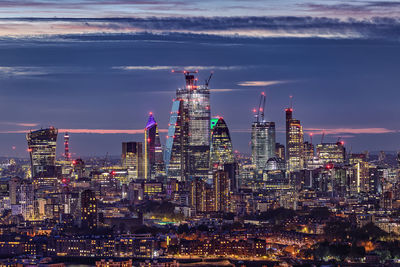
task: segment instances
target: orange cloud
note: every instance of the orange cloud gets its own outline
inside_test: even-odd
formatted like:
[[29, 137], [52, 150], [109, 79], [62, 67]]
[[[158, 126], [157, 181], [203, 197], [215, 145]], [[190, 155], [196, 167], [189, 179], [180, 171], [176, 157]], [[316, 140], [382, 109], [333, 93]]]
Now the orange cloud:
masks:
[[306, 128], [305, 131], [315, 134], [322, 134], [324, 133], [328, 135], [343, 134], [376, 134], [395, 133], [399, 130], [395, 130], [383, 128], [333, 128], [329, 129], [313, 128]]
[[[83, 134], [142, 134], [144, 133], [144, 129], [59, 129], [60, 134], [61, 133], [66, 132], [70, 133]], [[16, 131], [10, 130], [12, 131], [0, 131], [0, 133], [26, 133], [30, 131], [31, 130], [14, 130]], [[164, 133], [168, 132], [168, 130], [166, 129], [159, 129], [159, 132]]]
[[278, 84], [285, 83], [288, 81], [244, 81], [237, 84], [240, 86], [268, 86]]

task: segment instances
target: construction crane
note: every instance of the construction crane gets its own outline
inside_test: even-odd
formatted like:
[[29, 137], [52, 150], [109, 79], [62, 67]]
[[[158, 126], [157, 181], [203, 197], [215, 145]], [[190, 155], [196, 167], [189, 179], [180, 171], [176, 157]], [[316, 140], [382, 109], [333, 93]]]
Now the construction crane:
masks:
[[205, 85], [208, 89], [209, 83], [213, 75], [213, 72], [211, 72], [209, 78], [205, 80]]
[[264, 112], [265, 108], [266, 98], [265, 92], [262, 92], [260, 98], [259, 105], [257, 110], [257, 114], [255, 115], [257, 122], [260, 122], [260, 116], [261, 118], [261, 122], [264, 121]]

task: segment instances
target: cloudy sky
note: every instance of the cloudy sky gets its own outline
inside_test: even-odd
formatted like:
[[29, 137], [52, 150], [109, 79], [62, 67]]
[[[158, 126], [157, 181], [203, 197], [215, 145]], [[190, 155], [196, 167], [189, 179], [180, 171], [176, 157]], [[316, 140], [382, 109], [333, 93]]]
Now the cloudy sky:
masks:
[[[0, 156], [27, 156], [24, 132], [52, 125], [71, 134], [70, 148], [75, 157], [90, 155], [120, 154], [122, 141], [143, 140], [142, 132], [149, 112], [153, 112], [162, 132], [167, 128], [170, 110], [175, 89], [183, 85], [184, 79], [180, 75], [171, 73], [171, 69], [199, 69], [199, 78], [204, 81], [213, 70], [211, 105], [212, 114], [224, 117], [232, 133], [234, 149], [249, 153], [250, 127], [252, 120], [252, 110], [257, 104], [260, 93], [265, 91], [267, 95], [267, 119], [277, 123], [278, 141], [284, 143], [284, 108], [289, 105], [289, 96], [293, 95], [294, 116], [302, 121], [306, 134], [314, 133], [313, 143], [320, 142], [320, 133], [325, 132], [325, 141], [336, 141], [340, 136], [353, 152], [368, 150], [400, 150], [399, 102], [400, 96], [400, 1], [360, 1], [230, 0], [219, 1], [97, 0], [54, 1], [46, 0], [7, 0], [0, 3]], [[62, 133], [60, 136], [58, 154], [62, 153]]]

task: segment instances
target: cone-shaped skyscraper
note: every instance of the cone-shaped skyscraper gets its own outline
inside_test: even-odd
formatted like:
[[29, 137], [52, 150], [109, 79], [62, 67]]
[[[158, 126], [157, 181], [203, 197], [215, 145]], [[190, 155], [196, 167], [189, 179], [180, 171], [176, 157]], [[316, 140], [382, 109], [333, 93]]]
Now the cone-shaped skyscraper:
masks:
[[234, 158], [232, 144], [230, 136], [229, 130], [223, 118], [222, 117], [219, 117], [211, 119], [211, 126], [212, 130], [211, 139], [211, 164], [229, 164], [234, 162]]

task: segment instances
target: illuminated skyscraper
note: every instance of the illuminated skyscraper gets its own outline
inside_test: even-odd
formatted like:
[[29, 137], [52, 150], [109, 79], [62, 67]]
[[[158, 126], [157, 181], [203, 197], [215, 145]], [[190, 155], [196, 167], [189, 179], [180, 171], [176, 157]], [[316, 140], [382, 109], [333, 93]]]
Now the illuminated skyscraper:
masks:
[[221, 117], [211, 119], [211, 164], [225, 164], [234, 163], [234, 158], [232, 144], [230, 136], [229, 130], [223, 118]]
[[143, 170], [143, 157], [142, 142], [123, 142], [122, 145], [122, 166], [130, 171], [134, 172], [133, 178], [142, 178], [144, 177]]
[[304, 157], [303, 130], [299, 120], [293, 119], [292, 114], [294, 109], [290, 108], [285, 109], [286, 115], [286, 155], [287, 171], [296, 171], [300, 170], [304, 168]]
[[186, 160], [187, 158], [185, 152], [186, 137], [185, 137], [183, 128], [185, 124], [184, 121], [183, 104], [183, 100], [176, 100], [173, 102], [172, 109], [170, 119], [165, 151], [165, 161], [167, 177], [171, 179], [176, 179], [180, 181], [184, 181], [186, 172]]
[[255, 165], [257, 171], [260, 172], [265, 168], [268, 159], [275, 157], [275, 122], [268, 122], [264, 121], [262, 122], [254, 122], [252, 125], [252, 136], [251, 140], [252, 150], [252, 160]]
[[211, 119], [211, 150], [211, 165], [214, 174], [216, 167], [226, 172], [227, 178], [231, 187], [230, 190], [235, 191], [238, 189], [238, 185], [237, 174], [238, 166], [233, 153], [233, 149], [231, 140], [229, 130], [223, 118], [219, 117]]
[[158, 127], [156, 122], [151, 112], [149, 115], [148, 121], [145, 128], [145, 144], [144, 167], [144, 171], [145, 179], [155, 178], [158, 175], [162, 168], [163, 162], [163, 157], [161, 144], [159, 134]]
[[69, 139], [70, 137], [67, 131], [64, 136], [64, 156], [66, 161], [69, 161], [71, 156], [70, 152], [69, 151]]
[[51, 127], [48, 129], [44, 129], [29, 132], [26, 137], [28, 144], [28, 150], [30, 154], [31, 163], [31, 167], [32, 177], [37, 184], [42, 185], [53, 185], [57, 180], [57, 175], [55, 163], [56, 155], [56, 144], [58, 131], [55, 127]]
[[176, 94], [177, 100], [182, 100], [182, 108], [183, 124], [181, 128], [184, 140], [184, 157], [186, 157], [186, 178], [196, 178], [207, 179], [209, 174], [210, 152], [210, 92], [208, 88], [208, 81], [205, 86], [197, 85], [197, 78], [192, 74], [198, 72], [193, 72], [183, 71], [185, 76], [186, 84], [184, 88], [177, 89]]
[[258, 113], [255, 115], [256, 121], [252, 123], [251, 143], [252, 155], [252, 162], [255, 166], [257, 174], [262, 174], [262, 172], [266, 166], [268, 159], [275, 157], [275, 148], [276, 144], [275, 137], [275, 123], [271, 122], [265, 121], [264, 117], [265, 95], [266, 94], [262, 93]]

